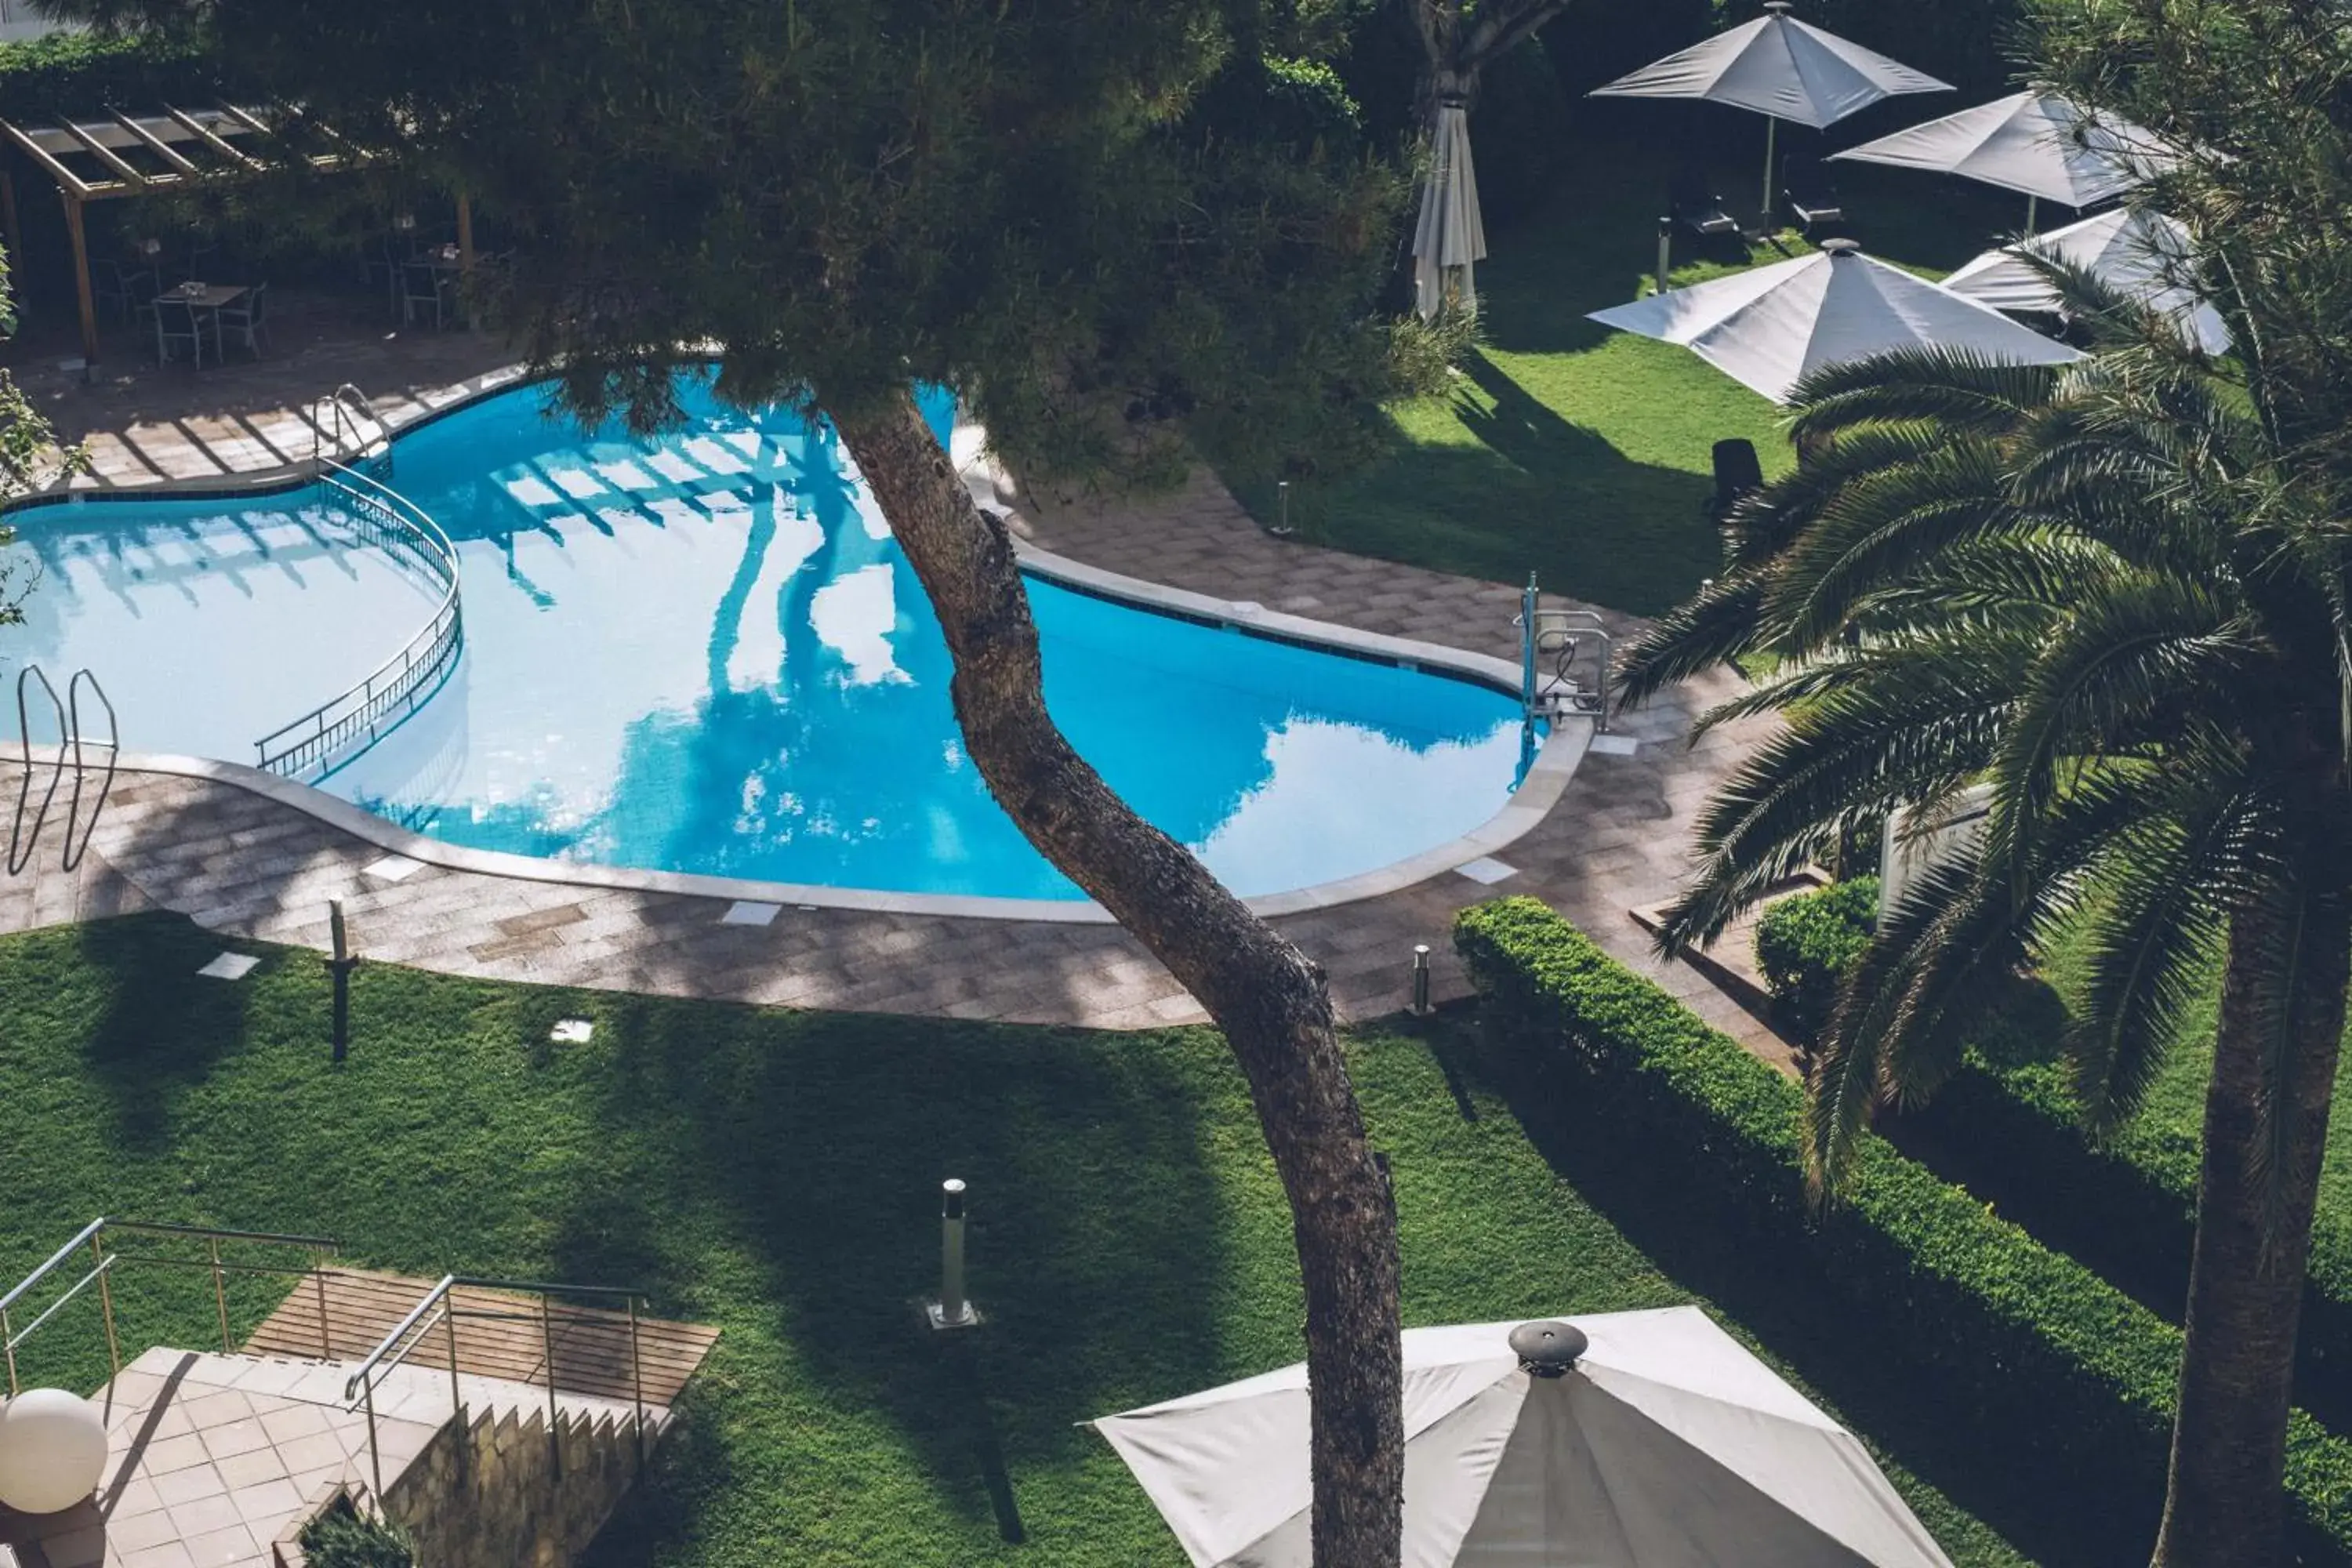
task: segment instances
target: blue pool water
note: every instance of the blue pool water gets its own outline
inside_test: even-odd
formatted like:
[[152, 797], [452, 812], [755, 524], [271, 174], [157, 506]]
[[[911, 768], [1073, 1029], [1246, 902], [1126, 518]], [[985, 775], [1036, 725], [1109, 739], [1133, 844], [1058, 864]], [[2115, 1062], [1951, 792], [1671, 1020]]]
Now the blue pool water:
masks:
[[[467, 651], [446, 684], [407, 722], [325, 780], [321, 788], [453, 844], [603, 864], [898, 891], [1069, 900], [1078, 892], [1024, 843], [962, 752], [949, 699], [949, 655], [916, 580], [834, 439], [787, 411], [731, 412], [690, 386], [685, 428], [650, 440], [550, 419], [537, 388], [478, 402], [399, 438], [392, 483], [439, 521], [459, 553]], [[1300, 888], [1378, 868], [1469, 831], [1502, 808], [1523, 763], [1517, 701], [1475, 684], [1194, 625], [1032, 580], [1050, 705], [1073, 742], [1115, 788], [1244, 895]], [[409, 637], [432, 610], [427, 588], [320, 526], [315, 491], [236, 501], [109, 502], [19, 512], [16, 553], [43, 563], [25, 627], [0, 630], [0, 671], [29, 656], [58, 670], [90, 665], [118, 701], [126, 748], [252, 761], [254, 739], [341, 689]], [[952, 407], [933, 397], [925, 407], [944, 439]]]

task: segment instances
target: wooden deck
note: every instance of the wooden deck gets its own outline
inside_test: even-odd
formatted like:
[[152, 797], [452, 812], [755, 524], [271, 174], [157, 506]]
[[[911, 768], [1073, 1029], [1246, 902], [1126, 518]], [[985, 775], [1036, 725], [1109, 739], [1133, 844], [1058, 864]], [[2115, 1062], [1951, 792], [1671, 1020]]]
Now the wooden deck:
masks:
[[[461, 1287], [453, 1290], [457, 1363], [460, 1372], [548, 1387], [549, 1341], [552, 1341], [555, 1391], [669, 1407], [719, 1336], [718, 1329], [637, 1316], [634, 1370], [627, 1314], [555, 1302], [543, 1309], [538, 1297]], [[246, 1342], [247, 1353], [300, 1359], [360, 1361], [372, 1352], [432, 1289], [436, 1281], [333, 1268], [306, 1278]], [[449, 1365], [451, 1327], [444, 1321], [415, 1335], [404, 1363], [440, 1371]]]

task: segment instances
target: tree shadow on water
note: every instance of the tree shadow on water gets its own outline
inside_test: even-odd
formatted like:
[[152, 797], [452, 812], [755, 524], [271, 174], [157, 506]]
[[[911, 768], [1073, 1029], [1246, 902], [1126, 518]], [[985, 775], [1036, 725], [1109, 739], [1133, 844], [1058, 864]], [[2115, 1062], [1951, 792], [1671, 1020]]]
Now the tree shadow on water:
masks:
[[[732, 1385], [731, 1425], [763, 1419], [740, 1390], [764, 1382], [794, 1408], [793, 1425], [837, 1419], [843, 1430], [826, 1437], [781, 1430], [733, 1446], [739, 1466], [754, 1448], [855, 1442], [848, 1431], [882, 1423], [929, 1474], [940, 1504], [971, 1521], [974, 1542], [1024, 1538], [1016, 1485], [1024, 1470], [1066, 1466], [1098, 1442], [1075, 1423], [1232, 1375], [1223, 1363], [1215, 1290], [1228, 1250], [1202, 1140], [1203, 1097], [1217, 1082], [1190, 1043], [842, 1016], [694, 1012], [632, 995], [604, 1011], [617, 1053], [602, 1088], [601, 1134], [635, 1146], [627, 1184], [585, 1193], [558, 1225], [554, 1265], [589, 1280], [616, 1268], [665, 1296], [656, 1310], [717, 1321], [726, 1332], [710, 1369]], [[920, 1300], [939, 1289], [940, 1181], [952, 1175], [970, 1183], [970, 1292], [988, 1321], [974, 1335], [940, 1337], [922, 1326]], [[656, 1488], [614, 1535], [635, 1555], [692, 1526], [696, 1499], [711, 1495], [707, 1453], [672, 1487]]]

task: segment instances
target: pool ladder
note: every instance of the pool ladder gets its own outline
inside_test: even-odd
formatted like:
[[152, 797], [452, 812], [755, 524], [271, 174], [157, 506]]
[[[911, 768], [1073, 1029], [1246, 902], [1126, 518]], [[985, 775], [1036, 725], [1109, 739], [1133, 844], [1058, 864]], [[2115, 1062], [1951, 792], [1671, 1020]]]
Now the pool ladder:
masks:
[[310, 421], [313, 431], [312, 471], [324, 473], [327, 463], [341, 463], [381, 481], [391, 477], [392, 451], [388, 427], [370, 399], [354, 384], [343, 383], [314, 406]]
[[1535, 574], [1531, 573], [1523, 595], [1521, 614], [1513, 622], [1521, 633], [1522, 702], [1528, 721], [1570, 715], [1591, 717], [1599, 732], [1609, 731], [1611, 712], [1610, 681], [1613, 664], [1613, 640], [1598, 612], [1578, 608], [1540, 607]]
[[[72, 674], [63, 700], [40, 666], [28, 664], [19, 673], [16, 684], [21, 772], [5, 867], [11, 876], [22, 873], [32, 862], [59, 789], [69, 771], [72, 777], [62, 864], [68, 873], [79, 869], [114, 780], [119, 752], [119, 727], [114, 709], [93, 672], [86, 668]], [[47, 769], [47, 783], [35, 806], [35, 782], [41, 769], [34, 758], [32, 732], [32, 688], [36, 681], [56, 717], [59, 738]], [[85, 687], [103, 712], [108, 731], [102, 742], [85, 735], [79, 708]], [[86, 786], [95, 770], [97, 782], [84, 810]], [[92, 759], [90, 752], [103, 752], [102, 763]]]

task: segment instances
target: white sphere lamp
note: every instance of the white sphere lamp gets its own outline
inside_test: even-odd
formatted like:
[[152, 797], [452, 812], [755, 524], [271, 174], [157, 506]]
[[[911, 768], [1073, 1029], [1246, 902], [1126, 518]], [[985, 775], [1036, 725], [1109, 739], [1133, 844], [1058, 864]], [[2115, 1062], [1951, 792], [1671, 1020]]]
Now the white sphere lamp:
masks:
[[0, 1405], [0, 1504], [26, 1514], [48, 1514], [70, 1508], [93, 1495], [102, 1477], [108, 1456], [108, 1437], [100, 1413], [85, 1399], [65, 1390], [37, 1389], [26, 1392]]

